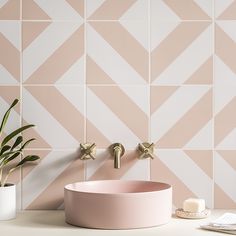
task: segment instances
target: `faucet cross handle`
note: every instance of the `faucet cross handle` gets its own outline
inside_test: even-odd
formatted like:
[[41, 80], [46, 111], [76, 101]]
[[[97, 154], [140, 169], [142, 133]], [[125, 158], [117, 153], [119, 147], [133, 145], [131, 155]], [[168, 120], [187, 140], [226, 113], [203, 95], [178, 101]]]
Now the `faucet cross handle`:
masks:
[[154, 159], [154, 143], [151, 143], [151, 144], [147, 142], [143, 142], [145, 143], [139, 143], [138, 147], [138, 151], [142, 154], [139, 157], [139, 159], [143, 159], [151, 157], [149, 158]]
[[96, 147], [95, 143], [91, 144], [90, 143], [86, 143], [84, 144], [80, 144], [81, 154], [81, 155], [80, 159], [83, 160], [91, 159], [95, 160], [96, 148]]

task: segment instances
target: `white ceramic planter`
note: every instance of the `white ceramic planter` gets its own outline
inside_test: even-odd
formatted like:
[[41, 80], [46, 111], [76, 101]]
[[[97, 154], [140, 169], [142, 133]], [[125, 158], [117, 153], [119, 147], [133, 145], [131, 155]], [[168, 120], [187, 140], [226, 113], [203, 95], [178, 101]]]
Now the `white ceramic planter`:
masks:
[[12, 184], [6, 184], [8, 185], [4, 187], [0, 187], [0, 220], [8, 220], [12, 219], [16, 217], [16, 185]]

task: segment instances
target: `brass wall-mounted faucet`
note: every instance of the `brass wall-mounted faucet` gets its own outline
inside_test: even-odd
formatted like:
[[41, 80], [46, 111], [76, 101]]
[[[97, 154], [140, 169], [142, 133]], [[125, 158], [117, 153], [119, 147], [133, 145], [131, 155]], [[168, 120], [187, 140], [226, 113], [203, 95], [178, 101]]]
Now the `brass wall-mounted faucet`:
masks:
[[90, 143], [86, 143], [84, 144], [80, 144], [81, 154], [80, 159], [83, 160], [91, 159], [95, 160], [96, 148], [96, 147], [95, 143], [91, 144]]
[[139, 143], [138, 148], [138, 150], [140, 153], [139, 159], [145, 159], [151, 157], [149, 158], [154, 159], [154, 143], [151, 143], [151, 144], [147, 142], [143, 142], [145, 143]]
[[121, 158], [124, 154], [125, 153], [125, 149], [123, 145], [120, 143], [115, 143], [110, 146], [111, 152], [114, 157], [114, 168], [119, 169], [121, 166]]

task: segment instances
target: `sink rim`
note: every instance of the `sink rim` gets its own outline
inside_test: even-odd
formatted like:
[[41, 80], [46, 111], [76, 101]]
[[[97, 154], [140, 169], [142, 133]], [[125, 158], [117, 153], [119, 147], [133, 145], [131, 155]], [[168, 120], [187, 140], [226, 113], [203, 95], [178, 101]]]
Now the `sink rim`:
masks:
[[[124, 195], [122, 196], [133, 195], [139, 195], [155, 193], [162, 192], [167, 190], [172, 189], [172, 186], [169, 184], [162, 182], [153, 181], [137, 180], [93, 180], [89, 181], [80, 181], [68, 184], [64, 186], [64, 190], [81, 194], [88, 194], [95, 195], [93, 194], [102, 195], [119, 196]], [[110, 182], [122, 183], [126, 184], [133, 183], [139, 184], [137, 183], [145, 184], [145, 183], [157, 185], [160, 188], [160, 185], [163, 185], [163, 188], [160, 189], [155, 189], [147, 191], [127, 192], [100, 192], [96, 189], [92, 191], [93, 190], [88, 191], [82, 190], [78, 190], [72, 189], [72, 185], [77, 184], [85, 185], [89, 183], [90, 184], [97, 184], [108, 183]]]

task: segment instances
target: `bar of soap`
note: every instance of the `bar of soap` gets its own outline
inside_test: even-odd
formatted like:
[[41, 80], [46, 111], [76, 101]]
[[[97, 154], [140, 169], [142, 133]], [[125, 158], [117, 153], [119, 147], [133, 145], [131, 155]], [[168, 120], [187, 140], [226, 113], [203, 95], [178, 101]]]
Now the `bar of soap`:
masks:
[[183, 204], [183, 210], [187, 212], [197, 213], [201, 212], [205, 210], [205, 201], [204, 199], [190, 198], [188, 199], [186, 199]]

